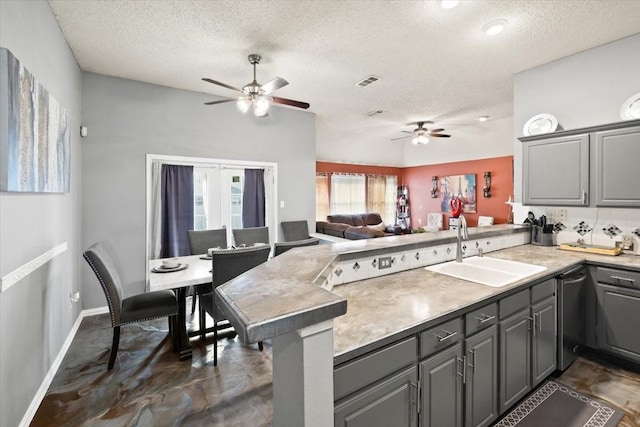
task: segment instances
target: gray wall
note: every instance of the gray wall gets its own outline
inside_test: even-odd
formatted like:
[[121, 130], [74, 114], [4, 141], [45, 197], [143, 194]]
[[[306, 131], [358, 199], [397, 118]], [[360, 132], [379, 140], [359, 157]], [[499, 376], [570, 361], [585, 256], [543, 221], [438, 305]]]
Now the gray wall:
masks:
[[[97, 241], [104, 241], [112, 250], [128, 294], [143, 292], [145, 288], [145, 180], [146, 154], [156, 154], [267, 162], [277, 162], [279, 178], [278, 199], [285, 201], [285, 209], [279, 209], [279, 221], [305, 219], [314, 224], [315, 210], [315, 115], [301, 110], [272, 106], [269, 118], [260, 119], [239, 112], [233, 103], [204, 107], [203, 102], [214, 100], [215, 96], [89, 73], [83, 75], [83, 124], [88, 127], [89, 136], [83, 139], [83, 241], [85, 247]], [[105, 299], [93, 275], [88, 268], [83, 268], [84, 308], [106, 306]]]
[[[81, 212], [80, 205], [81, 183], [81, 150], [78, 132], [71, 131], [71, 192], [67, 194], [22, 194], [0, 193], [0, 277], [7, 274], [63, 242], [69, 243], [67, 251], [5, 291], [0, 294], [0, 426], [6, 427], [18, 425], [46, 375], [79, 314], [79, 304], [70, 304], [69, 293], [80, 288], [78, 281], [81, 261]], [[70, 114], [72, 130], [79, 128], [81, 113], [81, 72], [46, 1], [2, 1], [0, 5], [0, 45], [10, 50]]]
[[[529, 118], [540, 113], [549, 113], [554, 114], [564, 129], [571, 129], [620, 121], [619, 110], [623, 102], [634, 94], [640, 92], [640, 33], [632, 36], [553, 62], [514, 75], [514, 134], [516, 138], [523, 135], [523, 126]], [[514, 179], [515, 201], [521, 201], [522, 189], [522, 147], [520, 142], [514, 138]]]

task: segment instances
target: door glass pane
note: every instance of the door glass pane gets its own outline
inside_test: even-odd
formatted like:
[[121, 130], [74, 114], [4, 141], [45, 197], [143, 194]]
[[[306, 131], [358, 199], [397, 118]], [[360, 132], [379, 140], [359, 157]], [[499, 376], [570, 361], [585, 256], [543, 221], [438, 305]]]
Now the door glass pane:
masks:
[[203, 230], [207, 229], [206, 195], [206, 189], [207, 177], [206, 172], [202, 172], [194, 170], [193, 178], [194, 180], [194, 230]]
[[231, 228], [234, 229], [239, 228], [243, 228], [242, 223], [242, 202], [243, 180], [244, 176], [240, 174], [234, 175], [231, 176], [231, 195], [230, 199], [231, 209]]

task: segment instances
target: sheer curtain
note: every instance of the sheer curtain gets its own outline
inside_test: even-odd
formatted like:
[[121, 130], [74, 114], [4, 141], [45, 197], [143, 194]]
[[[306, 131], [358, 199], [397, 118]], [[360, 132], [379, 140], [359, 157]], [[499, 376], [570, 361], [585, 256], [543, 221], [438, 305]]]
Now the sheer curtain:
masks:
[[161, 181], [161, 171], [162, 163], [157, 160], [153, 160], [151, 167], [151, 218], [148, 253], [151, 260], [160, 258], [161, 252], [162, 215], [162, 201], [161, 192], [162, 188]]
[[316, 221], [326, 221], [327, 216], [329, 213], [329, 179], [327, 173], [316, 173]]
[[366, 212], [366, 192], [365, 175], [361, 174], [345, 174], [333, 173], [331, 176], [330, 212], [340, 214], [353, 214]]
[[380, 214], [385, 224], [395, 224], [396, 208], [395, 204], [397, 187], [397, 176], [367, 175], [367, 212], [376, 212]]

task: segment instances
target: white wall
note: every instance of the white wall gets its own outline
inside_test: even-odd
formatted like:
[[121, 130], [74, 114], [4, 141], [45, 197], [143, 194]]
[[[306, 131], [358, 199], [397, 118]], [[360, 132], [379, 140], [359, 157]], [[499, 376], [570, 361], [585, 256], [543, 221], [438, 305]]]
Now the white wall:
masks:
[[[145, 154], [156, 154], [236, 160], [274, 162], [278, 164], [279, 183], [278, 198], [285, 203], [285, 208], [279, 210], [279, 221], [306, 219], [312, 225], [315, 217], [315, 115], [301, 110], [273, 106], [267, 119], [257, 119], [251, 114], [243, 115], [233, 103], [205, 107], [204, 102], [216, 99], [210, 95], [89, 73], [85, 73], [83, 79], [83, 124], [88, 127], [89, 136], [83, 140], [83, 246], [87, 247], [98, 241], [104, 241], [112, 250], [128, 295], [145, 291]], [[106, 305], [104, 295], [90, 269], [86, 266], [83, 271], [84, 309]]]
[[[514, 118], [513, 122], [514, 180], [515, 200], [522, 201], [522, 143], [515, 138], [523, 135], [523, 126], [530, 117], [540, 113], [554, 114], [564, 129], [572, 129], [620, 121], [619, 110], [623, 102], [634, 94], [640, 92], [640, 33], [632, 36], [565, 58], [514, 75]], [[595, 230], [585, 237], [595, 244], [613, 245], [612, 240], [602, 233], [602, 227], [612, 222], [628, 234], [640, 226], [640, 209], [624, 209], [568, 208], [567, 230], [558, 235], [561, 241], [574, 241], [580, 236], [571, 228], [583, 220]], [[544, 213], [545, 207], [535, 207], [534, 214]], [[519, 211], [526, 213], [527, 206]], [[557, 208], [546, 208], [552, 212]]]
[[2, 1], [0, 5], [0, 44], [11, 51], [47, 90], [70, 113], [71, 127], [71, 189], [69, 194], [32, 194], [0, 193], [0, 277], [4, 276], [58, 245], [67, 241], [68, 250], [0, 294], [0, 426], [6, 427], [18, 425], [47, 373], [79, 314], [79, 304], [70, 304], [69, 293], [79, 288], [78, 280], [81, 257], [81, 214], [80, 205], [81, 183], [81, 147], [78, 132], [81, 114], [81, 72], [46, 1]]

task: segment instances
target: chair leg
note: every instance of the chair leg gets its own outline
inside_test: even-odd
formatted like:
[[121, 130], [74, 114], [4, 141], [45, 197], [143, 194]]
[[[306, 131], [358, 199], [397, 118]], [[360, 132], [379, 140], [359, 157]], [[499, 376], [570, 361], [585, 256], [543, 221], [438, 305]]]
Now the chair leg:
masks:
[[199, 311], [199, 318], [200, 336], [201, 340], [205, 341], [206, 335], [206, 313], [204, 309], [200, 308]]
[[191, 314], [194, 314], [196, 305], [197, 293], [197, 291], [195, 287], [194, 288], [192, 296], [192, 305]]
[[217, 323], [214, 319], [214, 328], [213, 326], [214, 332], [214, 340], [213, 344], [214, 352], [214, 366], [217, 366], [217, 338], [218, 334], [217, 329]]
[[263, 342], [261, 341], [259, 342], [258, 343], [258, 347], [260, 352], [264, 351], [263, 350]]
[[120, 326], [117, 326], [113, 328], [113, 336], [111, 352], [108, 366], [108, 370], [112, 370], [112, 369], [114, 365], [118, 349], [119, 344], [120, 332]]

